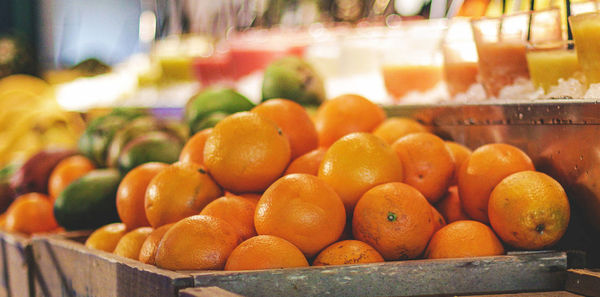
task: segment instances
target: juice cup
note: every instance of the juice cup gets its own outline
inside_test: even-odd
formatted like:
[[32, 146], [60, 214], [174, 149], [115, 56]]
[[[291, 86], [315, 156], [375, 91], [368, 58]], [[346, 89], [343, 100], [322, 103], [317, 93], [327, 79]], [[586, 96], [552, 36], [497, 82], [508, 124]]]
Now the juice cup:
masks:
[[526, 48], [528, 41], [535, 42], [557, 41], [562, 40], [562, 31], [560, 17], [560, 10], [555, 8], [537, 11], [524, 12], [493, 18], [485, 18], [471, 21], [479, 59], [479, 69], [482, 83], [488, 96], [496, 97], [504, 87], [511, 85], [519, 78], [529, 79], [529, 74], [526, 57]]
[[571, 16], [569, 19], [577, 52], [579, 63], [585, 75], [587, 84], [600, 83], [600, 13], [596, 12]]
[[450, 95], [453, 96], [467, 91], [471, 85], [477, 83], [477, 78], [479, 70], [477, 52], [471, 27], [468, 19], [464, 18], [454, 18], [449, 23], [447, 32], [442, 46], [444, 61], [444, 78]]
[[558, 84], [559, 79], [568, 79], [576, 76], [581, 70], [578, 63], [577, 54], [573, 46], [572, 42], [551, 42], [547, 43], [530, 44], [527, 49], [527, 62], [531, 79], [534, 86], [543, 88], [545, 92], [549, 91], [550, 87]]

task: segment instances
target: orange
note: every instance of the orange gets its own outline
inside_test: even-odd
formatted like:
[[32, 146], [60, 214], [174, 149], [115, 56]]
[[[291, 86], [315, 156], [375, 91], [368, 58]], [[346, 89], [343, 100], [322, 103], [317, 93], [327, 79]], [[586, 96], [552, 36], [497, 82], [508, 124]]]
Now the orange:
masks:
[[458, 192], [457, 186], [451, 186], [448, 190], [447, 194], [435, 205], [436, 208], [442, 216], [443, 216], [447, 223], [451, 223], [460, 220], [469, 220], [468, 215], [463, 211]]
[[169, 166], [168, 164], [156, 162], [150, 162], [138, 166], [126, 174], [119, 185], [116, 196], [116, 207], [121, 221], [126, 225], [128, 230], [150, 225], [146, 217], [144, 205], [145, 193], [149, 183], [158, 173]]
[[433, 207], [431, 207], [432, 213], [432, 218], [434, 225], [434, 232], [436, 232], [440, 229], [446, 225], [446, 221], [437, 209]]
[[380, 137], [389, 144], [393, 144], [396, 140], [404, 136], [412, 133], [423, 132], [428, 132], [426, 127], [422, 125], [418, 122], [412, 119], [408, 118], [396, 117], [391, 117], [393, 118], [388, 118], [376, 128], [373, 132], [374, 135]]
[[463, 220], [451, 223], [444, 227], [434, 234], [425, 253], [425, 257], [430, 259], [449, 258], [457, 258], [500, 255], [504, 254], [504, 249], [502, 244], [490, 227], [477, 221], [469, 220]]
[[295, 173], [304, 173], [313, 175], [317, 176], [319, 167], [324, 157], [327, 150], [326, 148], [318, 148], [298, 157], [290, 163], [284, 174], [285, 175]]
[[533, 171], [523, 171], [510, 175], [505, 178], [495, 187], [490, 196], [488, 211], [491, 225], [502, 240], [510, 245], [520, 249], [534, 250], [548, 247], [554, 244], [562, 237], [566, 230], [570, 219], [570, 206], [564, 190], [558, 182], [546, 174]]
[[212, 132], [212, 128], [208, 128], [198, 132], [191, 137], [184, 146], [180, 153], [179, 157], [179, 161], [184, 162], [191, 162], [203, 165], [204, 151], [205, 142]]
[[85, 243], [85, 246], [89, 248], [94, 249], [100, 250], [111, 253], [113, 252], [119, 241], [127, 232], [125, 224], [121, 223], [113, 223], [104, 226], [94, 231], [88, 238]]
[[5, 226], [6, 230], [13, 232], [19, 232], [29, 234], [44, 232], [49, 232], [59, 227], [54, 217], [53, 206], [48, 196], [38, 193], [29, 193], [17, 197], [7, 210]]
[[422, 193], [430, 203], [435, 203], [445, 194], [452, 180], [454, 172], [454, 161], [443, 140], [435, 135], [430, 133], [420, 132], [407, 135], [397, 140], [392, 146], [401, 161], [405, 177], [404, 182], [414, 187]]
[[220, 218], [231, 224], [238, 232], [240, 239], [245, 240], [256, 235], [256, 232], [254, 226], [254, 216], [257, 200], [236, 196], [223, 196], [209, 203], [199, 214]]
[[454, 160], [455, 168], [452, 181], [451, 180], [451, 185], [457, 185], [458, 181], [458, 176], [460, 168], [463, 162], [471, 155], [472, 151], [467, 147], [457, 143], [449, 141], [445, 141], [446, 145]]
[[299, 104], [293, 101], [284, 99], [270, 99], [253, 108], [251, 111], [271, 120], [281, 129], [289, 141], [291, 150], [291, 158], [294, 159], [308, 152], [317, 148], [319, 140], [315, 126], [305, 109]]
[[346, 217], [343, 203], [334, 190], [321, 180], [314, 176], [306, 174], [290, 174], [279, 179], [267, 189], [257, 204], [254, 220], [257, 233], [261, 235], [274, 235], [287, 240], [296, 246], [309, 258], [315, 255], [321, 250], [338, 239], [342, 233], [346, 221]]
[[347, 94], [349, 95], [342, 95], [324, 102], [318, 109], [315, 119], [315, 124], [319, 137], [319, 142], [320, 146], [327, 147], [345, 135], [355, 132], [371, 132], [383, 122], [386, 118], [384, 110], [379, 106], [359, 95]]
[[247, 112], [240, 112], [227, 117], [220, 122], [214, 127], [213, 132], [206, 141], [204, 153], [204, 161], [211, 174], [218, 183], [226, 189], [235, 193], [252, 192], [261, 192], [282, 175], [290, 160], [290, 144], [283, 132], [274, 122], [255, 113]]
[[54, 200], [70, 183], [86, 174], [87, 173], [95, 169], [94, 163], [86, 157], [79, 155], [75, 155], [61, 160], [52, 171], [49, 177], [48, 184], [48, 191], [50, 196]]
[[209, 203], [223, 194], [221, 189], [201, 166], [193, 163], [183, 163], [177, 162], [160, 171], [149, 183], [145, 195], [144, 205], [146, 217], [151, 226], [155, 228], [169, 223], [173, 223], [189, 216], [197, 214]]
[[403, 180], [403, 171], [399, 158], [389, 145], [379, 138], [369, 133], [353, 133], [336, 141], [328, 150], [319, 169], [318, 177], [331, 186], [338, 194], [344, 203], [348, 215], [350, 216], [355, 205], [361, 195], [374, 186], [385, 183]]
[[165, 233], [158, 246], [155, 259], [157, 267], [173, 270], [220, 270], [224, 268], [227, 259], [236, 246], [241, 242], [236, 231], [230, 224], [221, 219], [202, 215], [195, 215], [184, 219], [176, 223]]
[[345, 240], [334, 243], [326, 248], [317, 256], [313, 262], [313, 266], [339, 265], [356, 264], [360, 264], [384, 262], [383, 257], [372, 247], [366, 243], [356, 240]]
[[0, 215], [0, 229], [5, 229], [6, 223], [6, 212], [5, 212], [1, 214]]
[[140, 227], [129, 232], [122, 237], [118, 242], [113, 252], [114, 254], [131, 259], [138, 260], [141, 248], [144, 242], [148, 236], [152, 233], [153, 229], [150, 227]]
[[279, 237], [270, 235], [259, 235], [246, 240], [234, 249], [228, 259], [225, 266], [225, 270], [252, 270], [269, 269], [299, 267], [305, 267], [309, 266], [307, 261], [303, 253], [298, 248], [288, 241]]
[[475, 150], [467, 160], [465, 160], [459, 171], [458, 180], [458, 191], [463, 210], [470, 217], [481, 222], [488, 223], [488, 201], [493, 188], [504, 178], [513, 173], [528, 170], [534, 170], [534, 166], [530, 158], [522, 151], [518, 148], [507, 144], [490, 144], [479, 147]]
[[430, 205], [421, 193], [410, 185], [395, 182], [376, 186], [365, 193], [358, 202], [354, 211], [353, 222], [353, 233], [355, 238], [373, 246], [387, 260], [398, 260], [415, 258], [421, 255], [434, 231], [434, 224]]
[[174, 223], [164, 225], [152, 231], [146, 238], [142, 244], [139, 254], [139, 261], [148, 264], [155, 265], [155, 258], [157, 249], [160, 242], [165, 233], [172, 227]]

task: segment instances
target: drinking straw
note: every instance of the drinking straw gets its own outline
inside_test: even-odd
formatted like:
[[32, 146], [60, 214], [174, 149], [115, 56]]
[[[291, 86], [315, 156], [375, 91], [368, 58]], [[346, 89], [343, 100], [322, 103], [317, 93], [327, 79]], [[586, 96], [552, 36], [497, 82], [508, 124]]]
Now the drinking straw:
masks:
[[504, 15], [506, 12], [506, 0], [502, 0], [502, 14]]
[[447, 3], [447, 1], [445, 0], [433, 0], [431, 5], [429, 18], [432, 19], [436, 18], [440, 18], [444, 16]]
[[571, 2], [570, 0], [566, 0], [566, 6], [567, 24], [567, 28], [568, 40], [572, 40], [573, 38], [570, 23], [568, 20], [571, 15]]
[[[531, 37], [531, 30], [532, 18], [532, 14], [530, 14], [529, 17], [528, 25], [527, 40], [530, 41]], [[531, 0], [529, 9], [531, 13], [533, 13], [535, 5], [535, 0]]]

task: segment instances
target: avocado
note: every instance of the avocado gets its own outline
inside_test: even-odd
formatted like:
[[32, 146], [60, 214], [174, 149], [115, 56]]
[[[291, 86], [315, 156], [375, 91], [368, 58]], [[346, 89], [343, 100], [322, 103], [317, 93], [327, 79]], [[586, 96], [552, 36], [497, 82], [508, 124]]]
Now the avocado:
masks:
[[150, 162], [155, 162], [172, 163], [177, 161], [184, 144], [180, 139], [169, 133], [161, 131], [155, 131], [137, 137], [129, 142], [123, 149], [118, 160], [118, 166], [123, 174], [142, 164]]
[[117, 189], [121, 180], [121, 175], [117, 169], [96, 169], [69, 184], [56, 199], [54, 206], [54, 213], [58, 224], [68, 230], [74, 230], [95, 229], [106, 224], [119, 221], [118, 214], [116, 208], [116, 195]]
[[204, 129], [212, 127], [222, 119], [231, 114], [252, 109], [255, 105], [248, 99], [232, 89], [215, 89], [209, 88], [191, 98], [186, 106], [185, 115], [186, 120], [190, 128], [192, 135]]
[[311, 105], [316, 106], [321, 104], [325, 99], [325, 90], [323, 81], [310, 64], [298, 57], [292, 56], [288, 56], [272, 62], [266, 69], [264, 74], [262, 88], [262, 101], [275, 98], [282, 98], [292, 100], [302, 105], [308, 106]]

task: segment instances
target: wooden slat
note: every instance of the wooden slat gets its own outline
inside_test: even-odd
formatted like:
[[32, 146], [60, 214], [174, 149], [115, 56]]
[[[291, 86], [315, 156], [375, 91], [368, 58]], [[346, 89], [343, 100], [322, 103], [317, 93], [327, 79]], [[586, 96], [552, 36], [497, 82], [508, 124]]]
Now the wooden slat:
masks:
[[235, 294], [217, 287], [205, 287], [203, 288], [190, 288], [184, 289], [179, 291], [179, 297], [242, 297], [242, 295]]
[[595, 270], [585, 269], [570, 269], [567, 274], [567, 280], [564, 288], [568, 291], [588, 296], [596, 297], [600, 296], [600, 269]]
[[34, 287], [33, 279], [30, 277], [32, 272], [29, 265], [32, 258], [30, 239], [22, 235], [0, 231], [0, 246], [1, 250], [0, 259], [1, 279], [2, 285], [0, 289], [0, 296], [7, 296], [12, 297], [29, 296], [33, 295]]
[[230, 272], [203, 272], [194, 274], [194, 287], [203, 287], [216, 286], [229, 291], [246, 296], [356, 296], [411, 296], [441, 294], [471, 294], [540, 291], [554, 291], [563, 289], [567, 267], [567, 257], [565, 252], [546, 252], [540, 253], [515, 254], [502, 256], [463, 259], [419, 260], [358, 265], [300, 268], [254, 271]]
[[37, 296], [63, 297], [90, 296], [98, 297], [129, 296], [166, 296], [177, 296], [179, 289], [193, 286], [193, 280], [190, 275], [161, 269], [132, 260], [117, 256], [110, 253], [88, 249], [81, 243], [58, 237], [49, 236], [33, 238], [33, 251], [36, 268], [36, 275], [42, 288], [42, 292], [37, 292]]
[[550, 292], [545, 292], [523, 293], [500, 294], [484, 295], [471, 295], [468, 297], [579, 297], [583, 295], [580, 295], [576, 294], [565, 291], [554, 291]]

